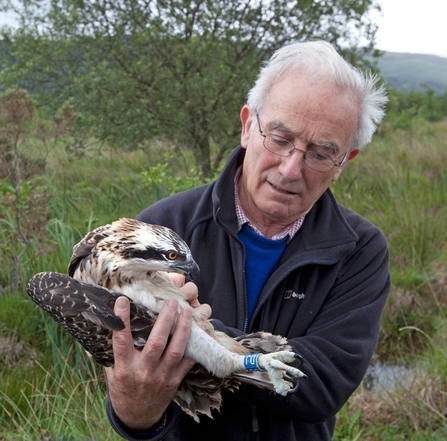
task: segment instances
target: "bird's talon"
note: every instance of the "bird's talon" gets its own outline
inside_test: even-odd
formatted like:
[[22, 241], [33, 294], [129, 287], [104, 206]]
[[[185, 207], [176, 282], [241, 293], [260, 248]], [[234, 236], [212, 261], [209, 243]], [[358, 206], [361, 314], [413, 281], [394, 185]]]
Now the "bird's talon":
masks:
[[298, 364], [297, 367], [301, 367], [303, 363], [303, 358], [300, 354], [296, 353], [294, 353], [294, 356], [295, 360], [298, 360]]
[[286, 373], [287, 381], [291, 382], [293, 386], [294, 387], [288, 390], [290, 391], [287, 391], [286, 395], [290, 395], [294, 393], [298, 390], [299, 386], [299, 378], [293, 377], [288, 373]]

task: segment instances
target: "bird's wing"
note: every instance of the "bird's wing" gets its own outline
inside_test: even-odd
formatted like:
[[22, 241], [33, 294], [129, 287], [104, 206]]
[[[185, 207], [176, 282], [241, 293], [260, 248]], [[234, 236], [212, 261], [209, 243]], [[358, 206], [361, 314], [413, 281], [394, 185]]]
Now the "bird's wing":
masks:
[[79, 242], [74, 246], [72, 256], [69, 263], [68, 270], [68, 275], [73, 276], [77, 267], [83, 259], [91, 255], [92, 250], [96, 245], [99, 241], [108, 236], [110, 231], [110, 225], [105, 225], [95, 229], [90, 232]]
[[[97, 362], [105, 366], [113, 366], [112, 337], [112, 331], [124, 329], [124, 324], [120, 318], [114, 314], [113, 308], [116, 300], [121, 294], [106, 289], [101, 287], [80, 282], [64, 274], [52, 272], [44, 272], [36, 275], [29, 282], [27, 289], [28, 293], [32, 300], [46, 312], [80, 343], [93, 357]], [[140, 349], [143, 347], [152, 328], [156, 317], [151, 315], [147, 310], [131, 301], [131, 329], [135, 346]]]

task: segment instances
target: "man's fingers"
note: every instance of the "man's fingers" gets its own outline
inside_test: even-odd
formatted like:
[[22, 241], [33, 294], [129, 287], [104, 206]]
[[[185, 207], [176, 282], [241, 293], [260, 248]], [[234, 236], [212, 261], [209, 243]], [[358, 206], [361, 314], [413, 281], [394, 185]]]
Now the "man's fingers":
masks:
[[192, 282], [185, 283], [185, 276], [175, 273], [171, 273], [170, 276], [174, 284], [179, 290], [182, 294], [184, 298], [189, 304], [193, 308], [198, 310], [193, 313], [195, 317], [201, 320], [206, 320], [210, 317], [212, 312], [210, 306], [206, 304], [202, 305], [201, 304], [198, 299], [198, 287]]
[[175, 326], [178, 310], [178, 301], [175, 299], [169, 299], [164, 304], [156, 321], [143, 350], [143, 353], [148, 355], [153, 361], [154, 357], [160, 358], [166, 346], [170, 336], [171, 331]]
[[175, 358], [179, 359], [183, 357], [185, 351], [186, 345], [188, 341], [191, 330], [192, 318], [192, 309], [183, 309], [180, 313], [177, 322], [175, 331], [172, 336], [170, 343], [170, 348], [169, 355]]
[[200, 302], [198, 300], [198, 287], [193, 282], [189, 282], [185, 284], [179, 289], [179, 290], [183, 296], [186, 301], [190, 304], [190, 306], [194, 308], [200, 306]]
[[128, 298], [124, 297], [125, 296], [121, 296], [116, 300], [114, 310], [115, 314], [119, 316], [124, 321], [130, 322], [129, 321], [130, 304]]
[[113, 331], [113, 349], [115, 361], [124, 360], [128, 360], [132, 350], [134, 350], [133, 341], [130, 328], [130, 305], [129, 300], [125, 297], [121, 296], [116, 300], [114, 308], [114, 313], [123, 320], [125, 327], [122, 331]]
[[173, 283], [175, 287], [180, 288], [184, 285], [185, 285], [185, 276], [177, 273], [169, 273], [170, 276]]
[[193, 311], [193, 315], [196, 323], [197, 323], [202, 326], [202, 322], [207, 322], [210, 317], [212, 313], [212, 310], [210, 305], [206, 304], [202, 304], [194, 309]]
[[184, 358], [187, 343], [190, 335], [192, 322], [192, 310], [188, 309], [183, 309], [179, 314], [175, 330], [169, 343], [169, 349], [164, 353], [163, 358], [165, 362], [169, 365], [175, 366], [177, 380], [179, 383], [186, 373], [191, 369], [195, 362], [193, 360]]
[[181, 292], [186, 301], [190, 302], [198, 299], [198, 289], [197, 285], [192, 282], [186, 282], [180, 289]]

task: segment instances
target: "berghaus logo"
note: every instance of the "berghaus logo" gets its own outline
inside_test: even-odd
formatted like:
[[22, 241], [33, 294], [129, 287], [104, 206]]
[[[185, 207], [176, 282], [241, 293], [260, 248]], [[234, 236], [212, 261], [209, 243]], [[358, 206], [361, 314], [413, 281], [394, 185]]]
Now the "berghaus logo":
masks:
[[297, 293], [292, 290], [287, 290], [284, 295], [284, 299], [296, 298], [300, 300], [304, 299], [305, 295], [304, 293]]

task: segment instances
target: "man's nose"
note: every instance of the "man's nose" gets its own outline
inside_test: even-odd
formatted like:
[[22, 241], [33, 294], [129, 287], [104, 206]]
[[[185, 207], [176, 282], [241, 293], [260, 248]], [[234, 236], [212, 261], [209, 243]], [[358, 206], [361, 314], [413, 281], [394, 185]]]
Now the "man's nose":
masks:
[[305, 167], [304, 161], [305, 151], [295, 147], [294, 148], [289, 155], [289, 156], [281, 158], [281, 163], [279, 167], [280, 173], [287, 179], [292, 181], [300, 178], [302, 174], [303, 167]]

